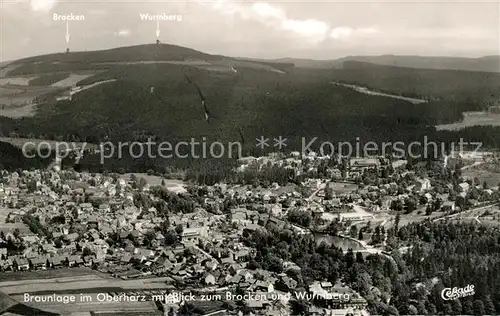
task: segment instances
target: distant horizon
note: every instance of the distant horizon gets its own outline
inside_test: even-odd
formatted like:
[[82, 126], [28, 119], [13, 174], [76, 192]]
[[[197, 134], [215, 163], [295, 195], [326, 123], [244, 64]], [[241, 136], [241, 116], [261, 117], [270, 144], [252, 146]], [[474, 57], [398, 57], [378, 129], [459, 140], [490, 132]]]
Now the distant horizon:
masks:
[[[321, 59], [305, 57], [296, 57], [290, 56], [265, 58], [248, 56], [240, 56], [228, 55], [223, 53], [202, 51], [203, 50], [192, 47], [169, 43], [163, 43], [160, 45], [168, 45], [181, 47], [194, 50], [211, 55], [220, 55], [222, 56], [240, 59], [267, 60], [273, 61], [274, 60], [290, 59], [315, 61], [320, 62], [328, 62], [350, 57], [381, 57], [385, 56], [404, 57], [436, 58], [449, 58], [470, 59], [472, 60], [492, 57], [490, 58], [496, 57], [500, 58], [500, 53], [497, 55], [462, 56], [454, 55], [430, 55], [408, 54], [394, 54], [390, 53], [380, 54], [358, 54], [344, 55], [340, 57], [333, 57], [330, 59]], [[70, 47], [70, 54], [75, 53], [110, 50], [120, 48], [151, 45], [158, 45], [155, 43], [144, 43], [142, 44], [124, 45], [107, 48], [79, 50], [72, 51]], [[8, 63], [27, 58], [57, 54], [65, 54], [65, 51], [56, 51], [39, 54], [29, 55], [13, 59], [0, 60], [0, 64]]]

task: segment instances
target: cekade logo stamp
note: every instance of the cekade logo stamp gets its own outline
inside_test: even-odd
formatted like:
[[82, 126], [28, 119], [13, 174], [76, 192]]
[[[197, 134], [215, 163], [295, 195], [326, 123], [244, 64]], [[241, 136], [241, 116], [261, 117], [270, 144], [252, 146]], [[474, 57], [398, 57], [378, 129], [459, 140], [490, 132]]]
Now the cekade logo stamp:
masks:
[[475, 294], [474, 287], [475, 286], [470, 284], [465, 287], [461, 288], [456, 287], [450, 288], [444, 288], [441, 293], [441, 297], [445, 300], [453, 300], [464, 297], [471, 296]]

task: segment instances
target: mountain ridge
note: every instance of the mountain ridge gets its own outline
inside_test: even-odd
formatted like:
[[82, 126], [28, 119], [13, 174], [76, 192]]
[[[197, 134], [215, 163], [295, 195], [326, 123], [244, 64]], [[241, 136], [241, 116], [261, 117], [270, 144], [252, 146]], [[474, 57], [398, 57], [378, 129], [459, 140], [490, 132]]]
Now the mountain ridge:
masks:
[[[300, 149], [302, 138], [315, 136], [333, 143], [349, 141], [355, 136], [362, 142], [373, 141], [380, 143], [396, 139], [403, 142], [411, 142], [423, 135], [441, 141], [458, 139], [456, 134], [436, 131], [433, 126], [461, 121], [463, 112], [482, 110], [490, 99], [499, 99], [500, 74], [484, 72], [450, 71], [393, 67], [346, 60], [334, 61], [332, 65], [343, 65], [337, 69], [322, 66], [323, 61], [315, 61], [319, 68], [295, 67], [293, 63], [277, 63], [272, 60], [255, 60], [206, 54], [192, 49], [166, 44], [157, 45], [150, 44], [100, 51], [44, 55], [18, 60], [13, 69], [17, 75], [29, 74], [46, 77], [35, 79], [53, 89], [48, 73], [68, 73], [75, 76], [74, 82], [63, 88], [69, 90], [69, 97], [42, 93], [34, 99], [38, 102], [33, 116], [15, 120], [0, 116], [0, 133], [14, 137], [86, 142], [96, 144], [108, 139], [116, 142], [145, 141], [150, 138], [160, 141], [178, 142], [193, 138], [232, 142], [247, 139], [244, 151], [254, 155], [264, 154], [249, 141], [262, 136], [271, 137], [282, 135], [289, 139], [287, 150]], [[170, 163], [183, 168], [192, 164], [191, 160], [130, 160], [126, 163], [116, 159], [110, 161], [110, 168], [139, 169], [144, 171], [154, 167], [159, 170]], [[400, 99], [363, 94], [346, 87], [334, 85], [333, 82], [346, 82], [389, 94], [430, 100], [418, 105]], [[21, 90], [31, 91], [25, 87], [10, 86], [5, 89], [5, 100], [33, 98]], [[488, 130], [483, 127], [467, 131], [471, 139], [484, 135]], [[209, 122], [205, 121], [204, 105], [219, 119]], [[111, 80], [107, 83], [99, 84], [71, 95], [71, 89]], [[91, 76], [83, 79], [79, 71], [88, 70]], [[207, 104], [202, 103], [198, 89], [202, 91]], [[101, 165], [97, 159], [91, 164], [100, 170]], [[197, 85], [190, 84], [185, 75], [192, 79]], [[161, 61], [143, 63], [145, 59]], [[494, 135], [487, 144], [494, 144]], [[488, 62], [495, 58], [482, 58]], [[385, 56], [389, 60], [395, 57]]]
[[[140, 44], [136, 45], [125, 46], [108, 49], [88, 51], [79, 51], [67, 53], [56, 53], [40, 55], [18, 59], [11, 62], [11, 64], [15, 64], [31, 62], [40, 62], [59, 61], [68, 62], [77, 61], [82, 62], [82, 58], [88, 57], [91, 60], [83, 60], [87, 62], [128, 61], [135, 61], [147, 58], [144, 60], [162, 60], [166, 58], [171, 58], [196, 57], [210, 59], [229, 58], [221, 55], [214, 55], [206, 53], [193, 49], [181, 46], [169, 44]], [[116, 58], [109, 60], [109, 58]]]
[[57, 53], [47, 54], [23, 58], [11, 62], [0, 68], [4, 77], [46, 73], [88, 70], [105, 70], [109, 68], [109, 64], [144, 63], [176, 63], [188, 66], [207, 66], [224, 67], [230, 70], [230, 66], [275, 68], [280, 71], [288, 67], [293, 67], [293, 64], [281, 63], [275, 63], [268, 61], [255, 61], [253, 62], [226, 56], [210, 54], [193, 49], [181, 46], [169, 44], [142, 44], [102, 50], [88, 51], [80, 51], [65, 53]]
[[89, 51], [79, 51], [67, 53], [56, 53], [33, 56], [10, 61], [6, 64], [0, 64], [0, 67], [14, 66], [29, 63], [94, 63], [117, 62], [164, 61], [176, 61], [197, 60], [228, 63], [240, 61], [250, 61], [259, 63], [284, 65], [288, 67], [293, 66], [303, 68], [317, 68], [321, 69], [342, 68], [345, 61], [355, 61], [366, 62], [378, 65], [423, 69], [452, 70], [492, 72], [500, 72], [500, 55], [489, 55], [475, 58], [471, 57], [437, 56], [403, 55], [386, 54], [382, 55], [354, 55], [333, 59], [319, 60], [315, 59], [287, 57], [269, 59], [245, 57], [234, 57], [217, 54], [210, 54], [194, 49], [182, 46], [170, 44], [139, 44], [108, 49]]
[[289, 62], [294, 63], [297, 67], [316, 68], [341, 68], [346, 61], [355, 61], [366, 62], [378, 65], [423, 69], [450, 70], [472, 71], [491, 72], [500, 72], [500, 56], [494, 55], [478, 57], [478, 58], [466, 57], [436, 56], [402, 55], [395, 55], [388, 54], [384, 55], [369, 56], [363, 55], [348, 56], [336, 59], [326, 60], [319, 60], [299, 58], [292, 58], [286, 57], [272, 60], [276, 62]]

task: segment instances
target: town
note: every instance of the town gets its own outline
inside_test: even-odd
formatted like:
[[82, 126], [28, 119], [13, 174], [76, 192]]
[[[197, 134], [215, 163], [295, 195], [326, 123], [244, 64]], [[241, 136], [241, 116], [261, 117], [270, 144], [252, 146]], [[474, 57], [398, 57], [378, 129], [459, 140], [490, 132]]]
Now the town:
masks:
[[[341, 271], [347, 271], [357, 263], [365, 263], [377, 257], [396, 265], [394, 255], [400, 256], [412, 248], [411, 244], [400, 244], [395, 237], [407, 223], [426, 221], [475, 221], [498, 225], [500, 221], [498, 185], [492, 185], [464, 175], [465, 171], [484, 164], [495, 164], [499, 161], [494, 153], [472, 153], [430, 162], [415, 162], [388, 157], [336, 159], [311, 152], [305, 156], [293, 152], [287, 155], [274, 153], [263, 157], [244, 157], [239, 160], [240, 183], [218, 183], [211, 186], [180, 182], [165, 174], [99, 174], [61, 170], [21, 170], [2, 173], [0, 188], [0, 285], [2, 291], [20, 303], [26, 294], [23, 285], [31, 279], [39, 279], [47, 282], [29, 284], [31, 293], [66, 292], [70, 290], [95, 296], [91, 301], [100, 303], [99, 296], [115, 298], [105, 305], [71, 306], [25, 302], [26, 306], [41, 310], [58, 310], [61, 316], [87, 308], [89, 313], [101, 309], [125, 311], [129, 308], [143, 311], [140, 315], [237, 315], [369, 315], [369, 300], [386, 300], [377, 287], [366, 289], [356, 281], [358, 276], [344, 276]], [[130, 304], [121, 300], [123, 296], [147, 297]], [[339, 261], [335, 264], [324, 260], [329, 256]]]

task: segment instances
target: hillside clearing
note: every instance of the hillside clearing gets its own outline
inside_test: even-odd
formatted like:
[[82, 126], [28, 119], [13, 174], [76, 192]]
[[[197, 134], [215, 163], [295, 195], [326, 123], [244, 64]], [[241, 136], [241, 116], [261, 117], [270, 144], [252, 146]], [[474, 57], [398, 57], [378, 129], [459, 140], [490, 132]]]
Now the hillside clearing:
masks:
[[[2, 78], [0, 78], [0, 86], [12, 85], [27, 86], [29, 85], [30, 81], [38, 77], [34, 76], [24, 76], [22, 77]], [[2, 89], [5, 88], [7, 87], [2, 87]]]
[[469, 127], [474, 126], [500, 126], [500, 114], [495, 113], [481, 112], [464, 112], [464, 118], [462, 121], [454, 123], [437, 125], [436, 128], [438, 131], [441, 130], [455, 131]]
[[0, 106], [4, 106], [4, 108], [11, 107], [22, 106], [27, 105], [35, 101], [36, 98], [55, 91], [61, 88], [46, 86], [30, 86], [10, 85], [8, 86], [3, 86], [0, 90]]
[[36, 111], [36, 104], [30, 104], [16, 107], [12, 107], [0, 109], [0, 116], [8, 117], [11, 118], [16, 119], [24, 117], [32, 117], [35, 115]]
[[90, 77], [94, 75], [96, 73], [86, 74], [77, 74], [73, 73], [69, 75], [69, 77], [57, 82], [54, 83], [50, 86], [57, 87], [74, 87], [80, 81]]

